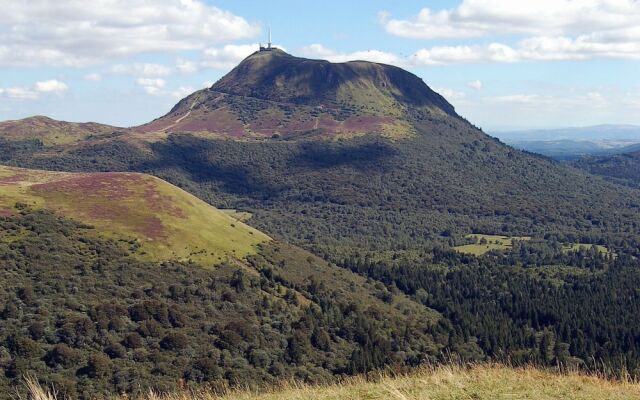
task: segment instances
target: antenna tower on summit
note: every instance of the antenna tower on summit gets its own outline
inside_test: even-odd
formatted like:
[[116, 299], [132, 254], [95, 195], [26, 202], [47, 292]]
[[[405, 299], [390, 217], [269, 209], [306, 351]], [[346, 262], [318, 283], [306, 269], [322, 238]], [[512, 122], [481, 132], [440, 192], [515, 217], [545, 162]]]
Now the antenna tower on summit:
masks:
[[261, 44], [260, 43], [259, 50], [262, 51], [270, 51], [273, 49], [272, 46], [271, 29], [269, 26], [268, 31], [268, 42], [266, 47]]

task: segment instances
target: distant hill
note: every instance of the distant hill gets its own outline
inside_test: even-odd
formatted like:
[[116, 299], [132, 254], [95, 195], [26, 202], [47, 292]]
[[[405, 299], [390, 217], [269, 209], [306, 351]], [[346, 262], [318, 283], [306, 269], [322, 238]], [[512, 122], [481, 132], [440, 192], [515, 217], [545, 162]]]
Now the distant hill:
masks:
[[594, 174], [617, 179], [631, 184], [635, 186], [640, 186], [640, 146], [633, 146], [630, 150], [636, 150], [623, 154], [598, 156], [584, 157], [574, 162], [573, 165]]
[[559, 160], [574, 160], [586, 156], [608, 155], [629, 153], [635, 151], [640, 148], [640, 144], [632, 140], [601, 140], [597, 141], [571, 140], [550, 140], [548, 141], [523, 141], [509, 142], [508, 144], [516, 148], [530, 152], [539, 154]]
[[36, 116], [24, 119], [0, 122], [0, 139], [5, 140], [17, 141], [26, 140], [38, 140], [48, 147], [59, 145], [69, 145], [95, 138], [107, 136], [124, 130], [125, 129], [91, 122], [85, 123], [78, 123], [59, 121], [43, 116]]
[[241, 258], [255, 253], [257, 244], [268, 241], [269, 237], [209, 205], [192, 195], [155, 177], [134, 173], [63, 173], [0, 167], [0, 214], [7, 215], [18, 213], [20, 207], [54, 210], [61, 215], [96, 227], [100, 234], [130, 243], [127, 247], [132, 247], [140, 258], [153, 261], [172, 260], [192, 260], [207, 265], [214, 265], [231, 258]]
[[629, 125], [599, 125], [590, 127], [556, 129], [540, 130], [529, 130], [506, 132], [496, 132], [491, 134], [499, 138], [506, 143], [516, 148], [539, 154], [560, 160], [572, 160], [588, 155], [620, 154], [630, 152], [640, 146], [640, 127]]
[[585, 127], [578, 127], [551, 129], [524, 130], [514, 131], [492, 132], [491, 135], [499, 138], [508, 143], [522, 141], [558, 141], [562, 140], [581, 141], [588, 141], [613, 140], [624, 141], [629, 140], [640, 141], [640, 126], [628, 125], [620, 125], [610, 124], [608, 125], [600, 125]]

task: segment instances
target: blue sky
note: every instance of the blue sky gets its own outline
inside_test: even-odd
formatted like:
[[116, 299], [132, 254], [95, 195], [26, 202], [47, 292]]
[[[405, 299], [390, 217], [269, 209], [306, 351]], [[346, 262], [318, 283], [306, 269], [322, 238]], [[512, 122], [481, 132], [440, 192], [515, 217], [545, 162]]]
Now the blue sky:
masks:
[[90, 2], [38, 0], [26, 2], [0, 0], [3, 11], [0, 23], [0, 120], [23, 118], [34, 114], [72, 121], [94, 121], [123, 126], [139, 125], [165, 113], [182, 97], [217, 80], [255, 48], [257, 43], [266, 40], [266, 28], [271, 25], [274, 43], [295, 55], [339, 61], [362, 59], [399, 65], [422, 77], [427, 84], [445, 96], [465, 118], [488, 131], [590, 125], [603, 123], [640, 124], [640, 2], [632, 0], [554, 0], [522, 1], [484, 0], [433, 1], [310, 1], [98, 0]]

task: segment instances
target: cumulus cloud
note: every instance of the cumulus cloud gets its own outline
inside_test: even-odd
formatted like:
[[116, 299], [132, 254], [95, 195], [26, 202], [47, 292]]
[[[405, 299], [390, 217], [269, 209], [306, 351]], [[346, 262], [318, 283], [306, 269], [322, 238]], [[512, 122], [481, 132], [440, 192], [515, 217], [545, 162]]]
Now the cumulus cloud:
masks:
[[[542, 96], [534, 94], [512, 94], [514, 95], [509, 95], [489, 97], [485, 98], [485, 100], [490, 102], [497, 103], [508, 103], [527, 104], [531, 105], [540, 104], [542, 99]], [[545, 98], [545, 102], [548, 102], [549, 98]]]
[[198, 66], [193, 62], [188, 60], [178, 59], [176, 65], [176, 70], [183, 74], [190, 74], [195, 72], [198, 70]]
[[68, 86], [63, 82], [53, 79], [52, 80], [40, 81], [35, 83], [35, 91], [43, 93], [60, 93], [64, 92], [68, 90]]
[[161, 52], [201, 49], [212, 43], [253, 37], [260, 33], [259, 27], [238, 16], [210, 5], [201, 0], [98, 0], [89, 2], [66, 0], [59, 1], [39, 0], [22, 1], [0, 0], [2, 11], [0, 15], [0, 66], [40, 66], [44, 65], [81, 66], [140, 53]]
[[[581, 60], [599, 58], [640, 59], [640, 29], [637, 23], [640, 18], [640, 2], [632, 0], [600, 0], [586, 1], [564, 0], [541, 0], [524, 5], [520, 2], [507, 2], [500, 0], [463, 0], [455, 9], [435, 11], [424, 7], [415, 17], [408, 19], [394, 19], [384, 12], [379, 17], [387, 33], [401, 37], [420, 39], [441, 39], [490, 38], [491, 43], [479, 45], [438, 46], [423, 49], [415, 53], [414, 60], [419, 65], [435, 65], [455, 63]], [[507, 35], [511, 43], [515, 38], [515, 44], [504, 44]]]
[[[618, 121], [618, 123], [636, 123], [640, 104], [636, 101], [640, 98], [638, 92], [632, 92], [622, 91], [614, 86], [588, 89], [568, 86], [549, 91], [547, 87], [539, 92], [518, 92], [506, 93], [493, 96], [470, 97], [463, 102], [456, 102], [456, 109], [466, 117], [481, 125], [488, 125], [497, 130], [507, 130], [536, 127], [566, 126], [572, 124], [587, 126], [599, 124], [608, 121]], [[505, 114], [510, 117], [505, 120]]]
[[153, 96], [162, 96], [176, 98], [182, 98], [194, 92], [194, 88], [186, 86], [181, 86], [175, 89], [168, 89], [166, 80], [159, 78], [139, 78], [134, 82], [146, 93]]
[[586, 1], [564, 0], [540, 0], [524, 3], [513, 1], [509, 2], [501, 0], [463, 0], [455, 9], [435, 11], [424, 7], [415, 17], [408, 19], [393, 19], [386, 13], [380, 13], [380, 19], [387, 32], [397, 36], [423, 39], [446, 38], [466, 38], [505, 34], [517, 34], [534, 36], [551, 35], [582, 35], [597, 31], [617, 31], [628, 28], [635, 28], [640, 14], [640, 3], [633, 0], [600, 0]]
[[468, 86], [476, 90], [478, 90], [482, 89], [482, 83], [480, 80], [476, 80], [471, 82], [470, 83], [469, 81]]
[[411, 64], [421, 66], [474, 63], [511, 63], [527, 61], [565, 61], [569, 60], [578, 61], [599, 58], [631, 59], [636, 60], [640, 59], [640, 34], [637, 43], [615, 43], [611, 44], [599, 43], [591, 37], [582, 37], [575, 39], [560, 37], [542, 37], [528, 38], [519, 42], [513, 47], [495, 42], [488, 45], [464, 46], [439, 46], [418, 50], [411, 58]]
[[375, 50], [370, 50], [358, 51], [347, 53], [341, 53], [331, 49], [327, 48], [320, 44], [312, 44], [302, 48], [301, 53], [303, 56], [311, 58], [321, 58], [333, 62], [344, 62], [358, 60], [360, 60], [395, 65], [404, 65], [404, 60], [400, 57], [392, 53]]
[[596, 91], [591, 91], [583, 93], [560, 95], [519, 94], [506, 95], [483, 98], [483, 102], [516, 105], [524, 108], [526, 107], [538, 109], [550, 108], [565, 109], [588, 109], [592, 111], [596, 110], [609, 108], [614, 104], [619, 103], [620, 99], [609, 96]]
[[13, 99], [26, 100], [34, 100], [39, 97], [39, 93], [31, 88], [23, 87], [11, 87], [2, 90], [2, 93], [8, 97]]
[[411, 67], [432, 66], [441, 65], [490, 62], [512, 63], [525, 59], [525, 55], [508, 46], [496, 43], [485, 46], [437, 46], [427, 49], [420, 49], [408, 57], [404, 57], [394, 53], [377, 50], [370, 50], [341, 53], [320, 44], [313, 44], [302, 48], [300, 52], [304, 57], [325, 59], [334, 62], [343, 62], [357, 60], [361, 60], [388, 64], [406, 68]]
[[447, 88], [440, 87], [438, 88], [434, 88], [434, 92], [435, 91], [444, 97], [449, 101], [457, 101], [466, 98], [466, 94], [463, 92]]
[[255, 44], [233, 45], [226, 45], [222, 47], [213, 47], [205, 49], [202, 57], [201, 66], [206, 68], [221, 69], [228, 69], [232, 68], [245, 58], [250, 55], [258, 49], [259, 46], [256, 42]]
[[176, 89], [169, 91], [168, 94], [169, 95], [174, 98], [179, 99], [183, 98], [189, 95], [195, 91], [195, 89], [191, 87], [185, 86], [181, 86]]
[[142, 88], [147, 94], [154, 95], [158, 95], [162, 94], [162, 89], [166, 86], [166, 82], [164, 79], [156, 78], [136, 78], [136, 84]]
[[61, 94], [67, 91], [68, 87], [65, 83], [55, 79], [50, 79], [52, 80], [39, 81], [30, 87], [20, 86], [5, 88], [0, 88], [0, 95], [5, 96], [9, 98], [23, 100], [34, 100], [39, 98], [41, 94]]
[[102, 79], [102, 75], [98, 73], [89, 73], [84, 76], [84, 79], [91, 81], [101, 81]]
[[132, 64], [116, 64], [110, 68], [110, 72], [114, 74], [135, 76], [140, 77], [150, 77], [167, 76], [172, 73], [172, 68], [162, 64], [146, 63], [134, 63]]

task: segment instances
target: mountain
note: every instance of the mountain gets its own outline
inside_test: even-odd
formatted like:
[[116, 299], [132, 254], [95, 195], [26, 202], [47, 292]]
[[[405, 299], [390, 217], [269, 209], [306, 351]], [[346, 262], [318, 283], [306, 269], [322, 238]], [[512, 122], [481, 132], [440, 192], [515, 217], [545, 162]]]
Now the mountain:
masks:
[[638, 151], [639, 146], [631, 146], [627, 149], [631, 151], [622, 154], [584, 157], [575, 161], [573, 165], [594, 174], [611, 178], [639, 187], [640, 185], [640, 151]]
[[135, 248], [134, 253], [141, 259], [157, 261], [170, 260], [190, 260], [207, 265], [217, 264], [231, 257], [242, 258], [255, 253], [257, 244], [270, 240], [269, 237], [237, 220], [188, 193], [155, 177], [134, 173], [72, 173], [52, 172], [0, 167], [0, 215], [17, 214], [21, 208], [47, 209], [95, 228], [100, 234], [125, 242], [127, 247]]
[[410, 113], [455, 115], [454, 108], [442, 97], [433, 91], [418, 77], [393, 66], [357, 61], [335, 64], [322, 60], [311, 60], [292, 56], [279, 49], [254, 53], [211, 87], [194, 93], [181, 101], [166, 115], [138, 129], [147, 133], [192, 133], [221, 136], [267, 138], [277, 135], [298, 137], [315, 136], [355, 135], [375, 132], [388, 136], [406, 136], [414, 132], [405, 120]]
[[509, 142], [507, 143], [515, 148], [538, 154], [558, 160], [565, 161], [577, 159], [581, 157], [592, 156], [630, 153], [640, 148], [640, 144], [632, 140], [601, 140], [597, 141], [573, 140], [551, 140], [547, 141], [523, 141]]
[[[65, 245], [65, 259], [53, 265], [65, 270], [64, 281], [83, 281], [63, 292], [68, 313], [83, 320], [81, 324], [47, 317], [48, 335], [16, 347], [12, 327], [26, 335], [37, 305], [27, 305], [13, 283], [1, 296], [11, 302], [0, 336], [9, 350], [5, 365], [12, 380], [26, 361], [53, 375], [58, 367], [79, 389], [90, 393], [91, 381], [70, 362], [64, 367], [42, 365], [43, 358], [59, 341], [86, 337], [74, 332], [101, 323], [99, 332], [87, 328], [89, 340], [79, 342], [80, 365], [89, 367], [89, 354], [105, 353], [114, 367], [95, 384], [102, 388], [131, 390], [138, 369], [146, 386], [164, 388], [183, 378], [187, 385], [258, 381], [271, 383], [279, 377], [322, 381], [336, 375], [364, 372], [390, 365], [409, 367], [451, 353], [465, 361], [502, 360], [507, 357], [515, 363], [597, 368], [602, 364], [614, 374], [640, 370], [640, 333], [640, 233], [640, 190], [619, 185], [571, 166], [515, 149], [489, 136], [455, 113], [453, 108], [414, 75], [394, 67], [362, 62], [337, 64], [297, 58], [278, 51], [253, 54], [211, 88], [185, 97], [167, 116], [116, 135], [48, 147], [34, 140], [0, 140], [0, 161], [11, 166], [84, 173], [103, 171], [150, 174], [178, 186], [217, 208], [251, 213], [250, 224], [274, 240], [259, 244], [256, 253], [209, 270], [179, 262], [165, 263], [162, 274], [148, 274], [139, 268], [159, 268], [157, 264], [134, 264], [135, 253], [116, 257], [109, 241], [92, 242], [80, 226], [69, 243], [62, 228], [42, 214], [11, 215], [4, 228], [14, 270], [5, 270], [8, 279], [17, 275], [46, 295], [49, 306], [60, 300], [29, 273], [49, 258], [48, 236]], [[122, 305], [122, 322], [108, 332], [90, 294], [95, 280], [101, 282], [99, 297]], [[147, 334], [147, 324], [140, 314], [161, 324], [160, 333], [144, 337], [144, 347], [121, 349], [108, 339], [126, 347], [128, 333]], [[144, 301], [159, 301], [189, 317], [188, 323], [172, 322], [162, 307]], [[22, 228], [42, 225], [46, 235], [16, 236]], [[124, 271], [131, 271], [123, 290], [109, 284]], [[459, 246], [474, 247], [478, 256], [456, 252]], [[30, 358], [22, 355], [24, 347], [35, 349]], [[175, 340], [169, 333], [180, 333], [188, 337]]]
[[[134, 171], [152, 174], [173, 183], [217, 207], [246, 210], [253, 214], [252, 224], [269, 235], [326, 255], [335, 261], [367, 252], [386, 259], [390, 253], [421, 254], [427, 249], [446, 248], [466, 244], [468, 234], [477, 233], [545, 238], [552, 232], [555, 237], [586, 243], [614, 241], [640, 221], [636, 208], [640, 201], [640, 192], [611, 184], [584, 172], [509, 147], [492, 138], [456, 114], [453, 107], [412, 74], [395, 67], [365, 62], [334, 63], [302, 59], [277, 50], [252, 54], [210, 88], [185, 97], [164, 117], [115, 137], [64, 147], [45, 148], [27, 143], [5, 142], [0, 161], [16, 166], [71, 171]], [[390, 135], [369, 126], [345, 135], [325, 127], [317, 130], [293, 129], [312, 112], [319, 112], [314, 122], [355, 118], [393, 118], [395, 125], [407, 128], [402, 135]], [[279, 109], [272, 117], [279, 127], [266, 128], [255, 140], [248, 140], [257, 125], [267, 122], [265, 115]], [[211, 125], [193, 129], [180, 125], [195, 122], [236, 125], [236, 131]]]
[[640, 141], [640, 127], [632, 125], [621, 125], [610, 124], [585, 127], [576, 127], [552, 129], [525, 130], [515, 131], [493, 132], [492, 135], [508, 143], [522, 141], [556, 141], [560, 140], [583, 141], [596, 141], [607, 140], [614, 141], [616, 140], [623, 141], [627, 140]]
[[59, 145], [70, 145], [90, 139], [115, 134], [123, 129], [107, 125], [90, 122], [88, 123], [78, 123], [59, 121], [43, 116], [37, 116], [24, 119], [0, 122], [0, 138], [4, 140], [18, 141], [27, 140], [37, 140], [43, 143], [47, 147]]
[[589, 127], [555, 129], [543, 130], [530, 130], [507, 132], [496, 132], [491, 134], [513, 147], [560, 160], [574, 160], [581, 157], [591, 155], [620, 154], [633, 151], [634, 147], [640, 146], [640, 127], [629, 125], [600, 125]]

